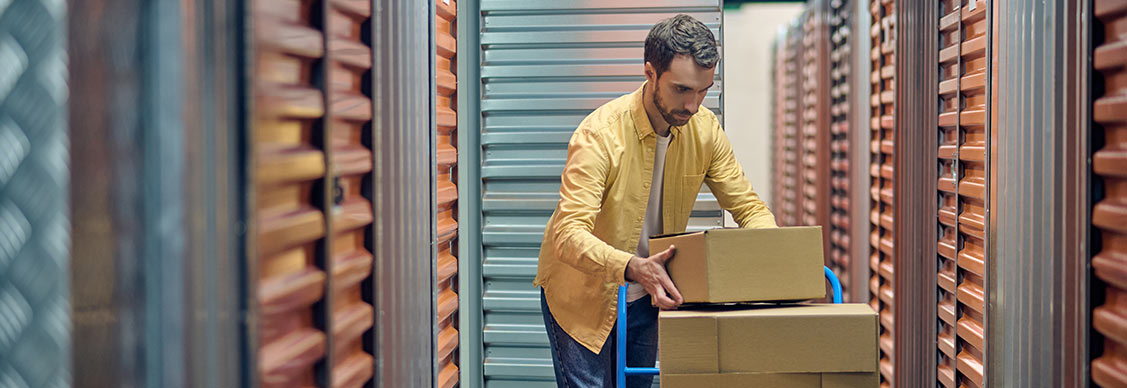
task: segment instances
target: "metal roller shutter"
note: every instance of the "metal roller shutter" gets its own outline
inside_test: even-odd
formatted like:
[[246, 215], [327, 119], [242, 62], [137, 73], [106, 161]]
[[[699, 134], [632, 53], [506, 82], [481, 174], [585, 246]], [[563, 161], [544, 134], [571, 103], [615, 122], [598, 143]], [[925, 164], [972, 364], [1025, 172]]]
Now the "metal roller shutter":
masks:
[[455, 174], [458, 157], [455, 138], [457, 129], [456, 96], [457, 89], [456, 70], [456, 2], [449, 0], [435, 1], [436, 14], [436, 83], [437, 87], [436, 128], [436, 166], [437, 170], [436, 195], [437, 255], [435, 292], [437, 296], [435, 324], [437, 387], [450, 388], [458, 383], [459, 370], [455, 362], [459, 336], [456, 323], [459, 294], [454, 290], [458, 267], [453, 245], [459, 227], [454, 214], [458, 198]]
[[1093, 257], [1091, 263], [1095, 276], [1104, 283], [1104, 290], [1094, 289], [1092, 297], [1093, 305], [1097, 305], [1092, 313], [1092, 329], [1102, 337], [1102, 351], [1091, 363], [1092, 381], [1106, 387], [1127, 386], [1127, 325], [1123, 324], [1127, 311], [1127, 278], [1124, 271], [1127, 265], [1127, 168], [1127, 101], [1124, 97], [1127, 93], [1127, 56], [1123, 55], [1127, 25], [1127, 3], [1121, 1], [1095, 0], [1093, 13], [1103, 26], [1103, 36], [1093, 36], [1093, 42], [1103, 42], [1095, 49], [1092, 57], [1094, 70], [1103, 77], [1092, 77], [1104, 85], [1095, 85], [1091, 90], [1104, 92], [1094, 100], [1092, 110], [1094, 139], [1103, 139], [1102, 144], [1093, 142], [1092, 146], [1095, 151], [1092, 157], [1093, 201], [1091, 220], [1094, 233], [1092, 244]]
[[870, 263], [871, 275], [869, 287], [872, 298], [869, 303], [879, 314], [879, 334], [881, 387], [891, 387], [894, 383], [894, 340], [893, 333], [895, 321], [893, 281], [894, 277], [894, 190], [893, 181], [895, 173], [894, 136], [895, 123], [894, 108], [895, 95], [896, 27], [894, 0], [872, 1], [870, 9], [872, 22], [869, 33], [872, 40], [870, 57], [872, 61], [870, 104], [871, 108], [871, 156], [870, 219], [871, 225], [870, 242], [871, 250]]
[[800, 112], [799, 129], [798, 179], [801, 183], [799, 193], [800, 203], [798, 221], [799, 225], [818, 225], [818, 210], [819, 188], [818, 170], [820, 166], [818, 162], [819, 143], [820, 105], [824, 101], [819, 93], [822, 58], [819, 39], [819, 8], [815, 3], [807, 8], [800, 19], [801, 41], [803, 56], [800, 69], [801, 79], [800, 98], [802, 107]]
[[256, 286], [258, 328], [258, 358], [257, 362], [259, 383], [265, 387], [310, 386], [321, 383], [315, 376], [324, 376], [328, 321], [324, 315], [326, 300], [325, 290], [329, 251], [327, 209], [327, 170], [325, 86], [322, 82], [325, 56], [324, 21], [311, 15], [323, 15], [323, 2], [294, 0], [274, 1], [253, 1], [254, 47], [254, 73], [253, 90], [255, 113], [251, 132], [255, 191], [253, 206], [255, 237], [251, 284]]
[[[824, 1], [816, 1], [809, 4], [807, 11], [802, 18], [802, 41], [804, 56], [802, 71], [802, 93], [803, 105], [800, 135], [801, 140], [800, 177], [803, 189], [798, 193], [802, 199], [800, 225], [823, 225], [823, 246], [829, 247], [828, 238], [830, 234], [829, 215], [829, 189], [830, 163], [829, 140], [830, 135], [829, 118], [830, 71], [829, 66], [829, 35], [826, 29], [826, 12], [828, 3]], [[826, 259], [830, 258], [827, 247]]]
[[993, 60], [988, 55], [990, 19], [986, 0], [980, 0], [962, 5], [952, 17], [959, 26], [961, 39], [956, 49], [961, 72], [957, 85], [957, 151], [955, 161], [958, 175], [956, 184], [958, 221], [955, 233], [958, 251], [955, 262], [956, 298], [956, 346], [954, 383], [961, 386], [980, 387], [984, 385], [986, 293], [985, 283], [986, 253], [989, 249], [986, 237], [986, 208], [988, 177], [987, 147], [990, 142], [988, 116], [990, 87], [988, 83], [988, 68]]
[[784, 107], [782, 137], [782, 167], [781, 194], [779, 198], [780, 207], [777, 211], [777, 222], [784, 226], [799, 225], [800, 199], [799, 195], [802, 181], [800, 175], [799, 161], [800, 147], [799, 130], [801, 109], [803, 104], [799, 94], [801, 82], [800, 70], [801, 56], [801, 30], [796, 26], [792, 26], [786, 36], [786, 41], [784, 53], [784, 80], [783, 91]]
[[939, 236], [937, 244], [938, 327], [937, 346], [939, 350], [937, 360], [937, 380], [946, 387], [954, 387], [956, 383], [957, 336], [956, 331], [958, 315], [957, 300], [958, 275], [957, 266], [959, 243], [959, 210], [958, 189], [960, 168], [959, 159], [960, 132], [959, 125], [961, 67], [962, 59], [960, 54], [962, 27], [960, 20], [960, 0], [942, 0], [939, 27], [939, 98], [940, 104], [938, 119], [939, 132], [938, 157], [939, 168], [937, 185], [939, 205], [937, 217]]
[[[481, 29], [479, 45], [481, 52], [480, 84], [481, 206], [481, 311], [466, 314], [481, 314], [482, 326], [483, 380], [486, 387], [555, 387], [537, 291], [532, 285], [544, 226], [558, 200], [559, 180], [566, 154], [566, 145], [574, 129], [591, 110], [614, 98], [634, 91], [643, 81], [642, 43], [652, 24], [679, 13], [688, 13], [712, 28], [719, 40], [721, 17], [719, 0], [674, 1], [570, 2], [485, 0], [480, 3]], [[688, 228], [697, 229], [721, 226], [722, 215], [714, 198], [703, 187]], [[716, 88], [709, 92], [703, 104], [720, 115], [721, 70], [717, 72]]]
[[830, 56], [830, 85], [829, 100], [830, 104], [829, 145], [829, 222], [823, 226], [828, 229], [828, 264], [841, 280], [844, 296], [848, 302], [850, 298], [852, 261], [851, 252], [852, 241], [850, 237], [853, 213], [851, 209], [851, 153], [852, 137], [850, 128], [851, 114], [851, 95], [850, 86], [852, 74], [851, 67], [852, 60], [851, 49], [851, 25], [853, 6], [849, 0], [831, 0], [829, 18]]
[[373, 262], [370, 237], [374, 213], [371, 202], [371, 193], [365, 188], [372, 180], [373, 158], [368, 124], [373, 114], [370, 91], [364, 84], [372, 67], [371, 43], [365, 41], [362, 30], [371, 20], [371, 3], [363, 0], [333, 0], [330, 5], [328, 22], [330, 63], [329, 68], [331, 99], [331, 133], [332, 161], [330, 168], [335, 188], [332, 220], [333, 238], [332, 272], [330, 282], [333, 292], [332, 323], [332, 386], [337, 387], [361, 387], [373, 377], [374, 359], [363, 343], [364, 334], [373, 327], [374, 317], [369, 295], [363, 295], [364, 283], [370, 279]]
[[780, 205], [782, 198], [783, 164], [782, 159], [783, 151], [783, 120], [785, 109], [785, 92], [783, 87], [785, 78], [785, 31], [782, 31], [771, 45], [771, 109], [771, 167], [772, 174], [771, 189], [771, 199], [770, 208], [774, 211], [777, 222], [781, 222]]

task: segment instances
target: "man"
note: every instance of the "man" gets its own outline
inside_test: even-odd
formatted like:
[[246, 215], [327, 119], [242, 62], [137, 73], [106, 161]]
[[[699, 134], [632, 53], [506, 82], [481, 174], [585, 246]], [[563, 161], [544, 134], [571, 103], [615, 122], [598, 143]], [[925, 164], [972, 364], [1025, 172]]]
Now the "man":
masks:
[[[674, 309], [684, 301], [665, 271], [665, 264], [674, 254], [674, 247], [652, 255], [648, 248], [648, 236], [684, 231], [701, 184], [706, 182], [723, 208], [731, 212], [742, 228], [776, 227], [774, 217], [756, 194], [733, 155], [731, 147], [714, 114], [700, 105], [713, 82], [719, 54], [714, 36], [704, 24], [685, 14], [661, 21], [652, 28], [645, 41], [645, 83], [634, 93], [618, 98], [598, 108], [581, 122], [571, 138], [560, 190], [561, 198], [545, 230], [535, 285], [540, 286], [543, 315], [549, 339], [557, 381], [560, 387], [610, 387], [614, 384], [616, 307], [618, 286], [628, 283], [627, 364], [633, 367], [653, 367], [656, 358], [658, 309]], [[628, 387], [649, 387], [653, 377], [629, 377]]]

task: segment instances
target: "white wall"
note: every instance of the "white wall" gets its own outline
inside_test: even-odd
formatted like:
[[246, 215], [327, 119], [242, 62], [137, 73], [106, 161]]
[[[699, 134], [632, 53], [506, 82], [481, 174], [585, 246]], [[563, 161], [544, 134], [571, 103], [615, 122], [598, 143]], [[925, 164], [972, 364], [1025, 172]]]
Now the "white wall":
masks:
[[[725, 9], [723, 22], [724, 46], [722, 52], [724, 64], [724, 119], [726, 132], [733, 146], [735, 155], [759, 196], [771, 205], [772, 176], [770, 161], [770, 104], [772, 79], [770, 48], [776, 37], [779, 27], [792, 21], [804, 7], [803, 3], [762, 3], [744, 5], [738, 9]], [[734, 226], [730, 216], [726, 214], [725, 225]]]

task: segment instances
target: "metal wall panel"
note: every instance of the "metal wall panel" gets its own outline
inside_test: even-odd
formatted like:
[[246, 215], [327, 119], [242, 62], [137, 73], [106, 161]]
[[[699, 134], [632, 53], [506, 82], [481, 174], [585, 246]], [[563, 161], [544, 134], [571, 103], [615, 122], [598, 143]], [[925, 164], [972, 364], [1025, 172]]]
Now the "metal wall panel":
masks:
[[[212, 0], [189, 3], [71, 2], [70, 59], [84, 65], [72, 68], [70, 98], [72, 172], [74, 243], [72, 262], [74, 349], [74, 380], [89, 386], [240, 387], [240, 371], [257, 372], [253, 364], [242, 363], [240, 298], [243, 214], [240, 146], [241, 101], [236, 97], [243, 86], [240, 64], [239, 4]], [[54, 386], [53, 382], [0, 380], [0, 386]], [[70, 365], [69, 360], [56, 360], [39, 368]], [[39, 261], [37, 272], [47, 273], [49, 262]], [[46, 101], [24, 98], [24, 102], [46, 107]], [[42, 77], [59, 69], [39, 68]], [[43, 25], [43, 21], [28, 17], [28, 22]], [[67, 323], [49, 330], [68, 330]], [[48, 352], [52, 347], [44, 345], [38, 352]], [[66, 167], [60, 159], [53, 166]], [[55, 377], [70, 379], [62, 372]]]
[[988, 294], [987, 343], [988, 386], [1017, 387], [1084, 387], [1089, 385], [1089, 281], [1090, 193], [1089, 168], [1090, 114], [1090, 2], [1025, 0], [996, 2], [997, 30], [1007, 32], [996, 36], [997, 68], [1007, 70], [996, 72], [997, 120], [991, 181], [996, 194], [990, 197], [991, 218], [988, 239], [993, 242], [987, 269]]
[[895, 0], [871, 1], [870, 10], [872, 23], [868, 31], [871, 42], [870, 58], [872, 62], [870, 102], [871, 112], [871, 122], [869, 126], [871, 141], [869, 150], [871, 157], [869, 173], [871, 178], [869, 219], [871, 226], [869, 243], [871, 247], [869, 262], [871, 273], [869, 288], [872, 298], [869, 303], [879, 314], [879, 338], [880, 356], [879, 367], [882, 387], [891, 387], [894, 383], [894, 361], [895, 343], [894, 336], [895, 318], [893, 282], [895, 278], [894, 194], [895, 158], [894, 152], [895, 108], [896, 31]]
[[869, 150], [871, 138], [870, 121], [873, 111], [869, 97], [874, 86], [870, 76], [873, 69], [874, 62], [870, 54], [874, 40], [868, 34], [873, 18], [868, 1], [852, 1], [851, 11], [846, 11], [853, 17], [848, 25], [851, 44], [851, 72], [849, 76], [850, 112], [848, 119], [850, 141], [849, 145], [851, 177], [849, 183], [849, 198], [851, 215], [849, 219], [851, 226], [849, 233], [851, 264], [851, 294], [853, 302], [871, 301], [873, 296], [867, 286], [871, 278], [872, 271], [865, 261], [870, 255], [871, 246], [868, 241], [873, 224], [868, 221], [872, 202], [869, 190], [873, 179], [869, 174], [872, 154]]
[[253, 165], [254, 203], [253, 217], [255, 232], [252, 248], [255, 272], [248, 273], [248, 284], [253, 284], [257, 301], [257, 355], [258, 383], [265, 387], [327, 385], [329, 375], [325, 361], [329, 348], [326, 332], [332, 327], [325, 310], [328, 303], [326, 291], [331, 262], [330, 235], [331, 220], [328, 167], [330, 154], [325, 77], [326, 36], [323, 1], [252, 1], [251, 15], [254, 28], [254, 77], [252, 89], [255, 110], [250, 134]]
[[1122, 317], [1127, 316], [1127, 277], [1123, 276], [1127, 263], [1127, 189], [1127, 117], [1127, 102], [1123, 99], [1127, 91], [1127, 58], [1123, 51], [1127, 29], [1127, 3], [1120, 1], [1098, 0], [1093, 2], [1094, 16], [1102, 26], [1103, 35], [1092, 36], [1097, 44], [1092, 55], [1093, 68], [1098, 74], [1093, 74], [1093, 92], [1096, 97], [1092, 106], [1092, 118], [1095, 124], [1092, 130], [1092, 197], [1094, 202], [1091, 215], [1093, 257], [1091, 261], [1094, 276], [1103, 283], [1103, 290], [1094, 287], [1092, 297], [1092, 330], [1102, 338], [1102, 348], [1095, 351], [1096, 357], [1091, 364], [1093, 382], [1105, 386], [1127, 386], [1127, 326]]
[[[897, 56], [896, 70], [894, 166], [894, 239], [895, 243], [893, 293], [895, 297], [895, 351], [894, 355], [895, 385], [901, 387], [931, 386], [935, 384], [936, 346], [935, 335], [938, 331], [935, 317], [936, 289], [936, 244], [936, 215], [940, 212], [937, 199], [938, 141], [936, 131], [938, 127], [939, 43], [938, 35], [939, 7], [935, 2], [899, 2], [896, 11], [896, 52], [904, 54]], [[925, 72], [918, 69], [934, 69]]]
[[333, 295], [331, 311], [332, 319], [332, 386], [337, 387], [361, 387], [373, 377], [374, 359], [363, 343], [363, 336], [373, 327], [374, 311], [363, 292], [365, 281], [370, 281], [373, 262], [371, 234], [374, 215], [371, 190], [373, 162], [370, 122], [372, 118], [371, 88], [363, 83], [371, 80], [372, 50], [363, 28], [371, 22], [371, 2], [363, 0], [335, 0], [330, 2], [327, 22], [329, 61], [329, 90], [331, 101], [329, 107], [332, 118], [330, 125], [332, 157], [329, 169], [333, 183], [332, 212], [332, 271], [329, 279]]
[[437, 254], [435, 286], [437, 295], [435, 324], [436, 338], [436, 352], [435, 359], [438, 379], [435, 386], [441, 388], [450, 388], [457, 384], [459, 371], [456, 362], [456, 350], [459, 338], [456, 322], [459, 300], [455, 289], [458, 263], [454, 253], [454, 240], [457, 236], [458, 226], [454, 213], [457, 205], [458, 189], [455, 182], [458, 157], [455, 138], [457, 128], [456, 97], [457, 89], [456, 68], [457, 34], [455, 29], [457, 1], [444, 0], [435, 2], [436, 12], [436, 78], [437, 91], [436, 124], [436, 169]]
[[70, 182], [67, 125], [67, 75], [66, 34], [68, 17], [65, 4], [50, 1], [19, 0], [0, 3], [0, 355], [0, 387], [69, 387], [71, 382], [70, 209], [68, 203]]
[[[474, 12], [482, 24], [475, 49], [480, 50], [480, 75], [479, 92], [480, 107], [473, 120], [480, 120], [480, 159], [462, 166], [481, 169], [466, 175], [480, 174], [481, 196], [481, 211], [468, 217], [481, 217], [481, 229], [463, 228], [461, 235], [479, 234], [481, 245], [468, 247], [478, 252], [462, 252], [461, 260], [480, 260], [482, 295], [479, 309], [462, 315], [480, 314], [482, 376], [463, 376], [463, 382], [472, 385], [481, 380], [486, 387], [519, 387], [554, 386], [552, 365], [539, 307], [538, 290], [532, 286], [543, 229], [558, 200], [559, 180], [565, 160], [567, 143], [575, 127], [592, 110], [612, 99], [635, 90], [643, 81], [642, 41], [655, 22], [679, 13], [688, 13], [711, 27], [719, 40], [721, 19], [719, 0], [671, 1], [632, 1], [608, 3], [577, 1], [526, 1], [484, 0]], [[704, 186], [689, 224], [690, 230], [721, 226], [721, 212], [715, 200]], [[722, 70], [717, 72], [717, 86], [707, 94], [703, 105], [720, 115]]]
[[369, 294], [376, 311], [374, 333], [366, 344], [376, 357], [375, 387], [434, 387], [437, 383], [435, 364], [435, 314], [439, 297], [435, 288], [437, 252], [436, 191], [436, 127], [435, 68], [436, 48], [434, 32], [436, 11], [432, 1], [390, 0], [375, 3], [370, 31], [373, 50], [373, 104], [372, 141], [375, 158], [373, 189], [374, 222], [371, 248], [375, 257], [375, 274]]
[[851, 128], [852, 100], [851, 84], [853, 76], [852, 65], [852, 36], [853, 4], [847, 0], [831, 0], [829, 4], [828, 31], [830, 42], [830, 89], [829, 93], [830, 113], [828, 154], [829, 158], [829, 222], [823, 225], [828, 235], [828, 265], [841, 279], [844, 297], [848, 303], [853, 301], [853, 263], [851, 250], [853, 217], [851, 190], [853, 171], [851, 162], [853, 141]]

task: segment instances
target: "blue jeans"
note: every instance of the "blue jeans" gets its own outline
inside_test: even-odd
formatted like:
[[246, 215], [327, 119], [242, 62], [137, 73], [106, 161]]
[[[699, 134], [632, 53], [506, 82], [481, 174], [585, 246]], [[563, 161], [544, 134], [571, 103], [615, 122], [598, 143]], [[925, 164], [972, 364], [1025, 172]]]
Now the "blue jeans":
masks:
[[[611, 334], [597, 355], [576, 341], [557, 324], [547, 304], [543, 289], [541, 289], [541, 302], [542, 312], [552, 352], [553, 364], [558, 388], [613, 388], [615, 383], [616, 347], [617, 327], [613, 328]], [[657, 324], [658, 308], [651, 305], [649, 294], [639, 300], [627, 303], [627, 365], [631, 367], [654, 367], [657, 355], [658, 328]], [[646, 388], [651, 386], [653, 376], [628, 376], [626, 384], [628, 388]]]

